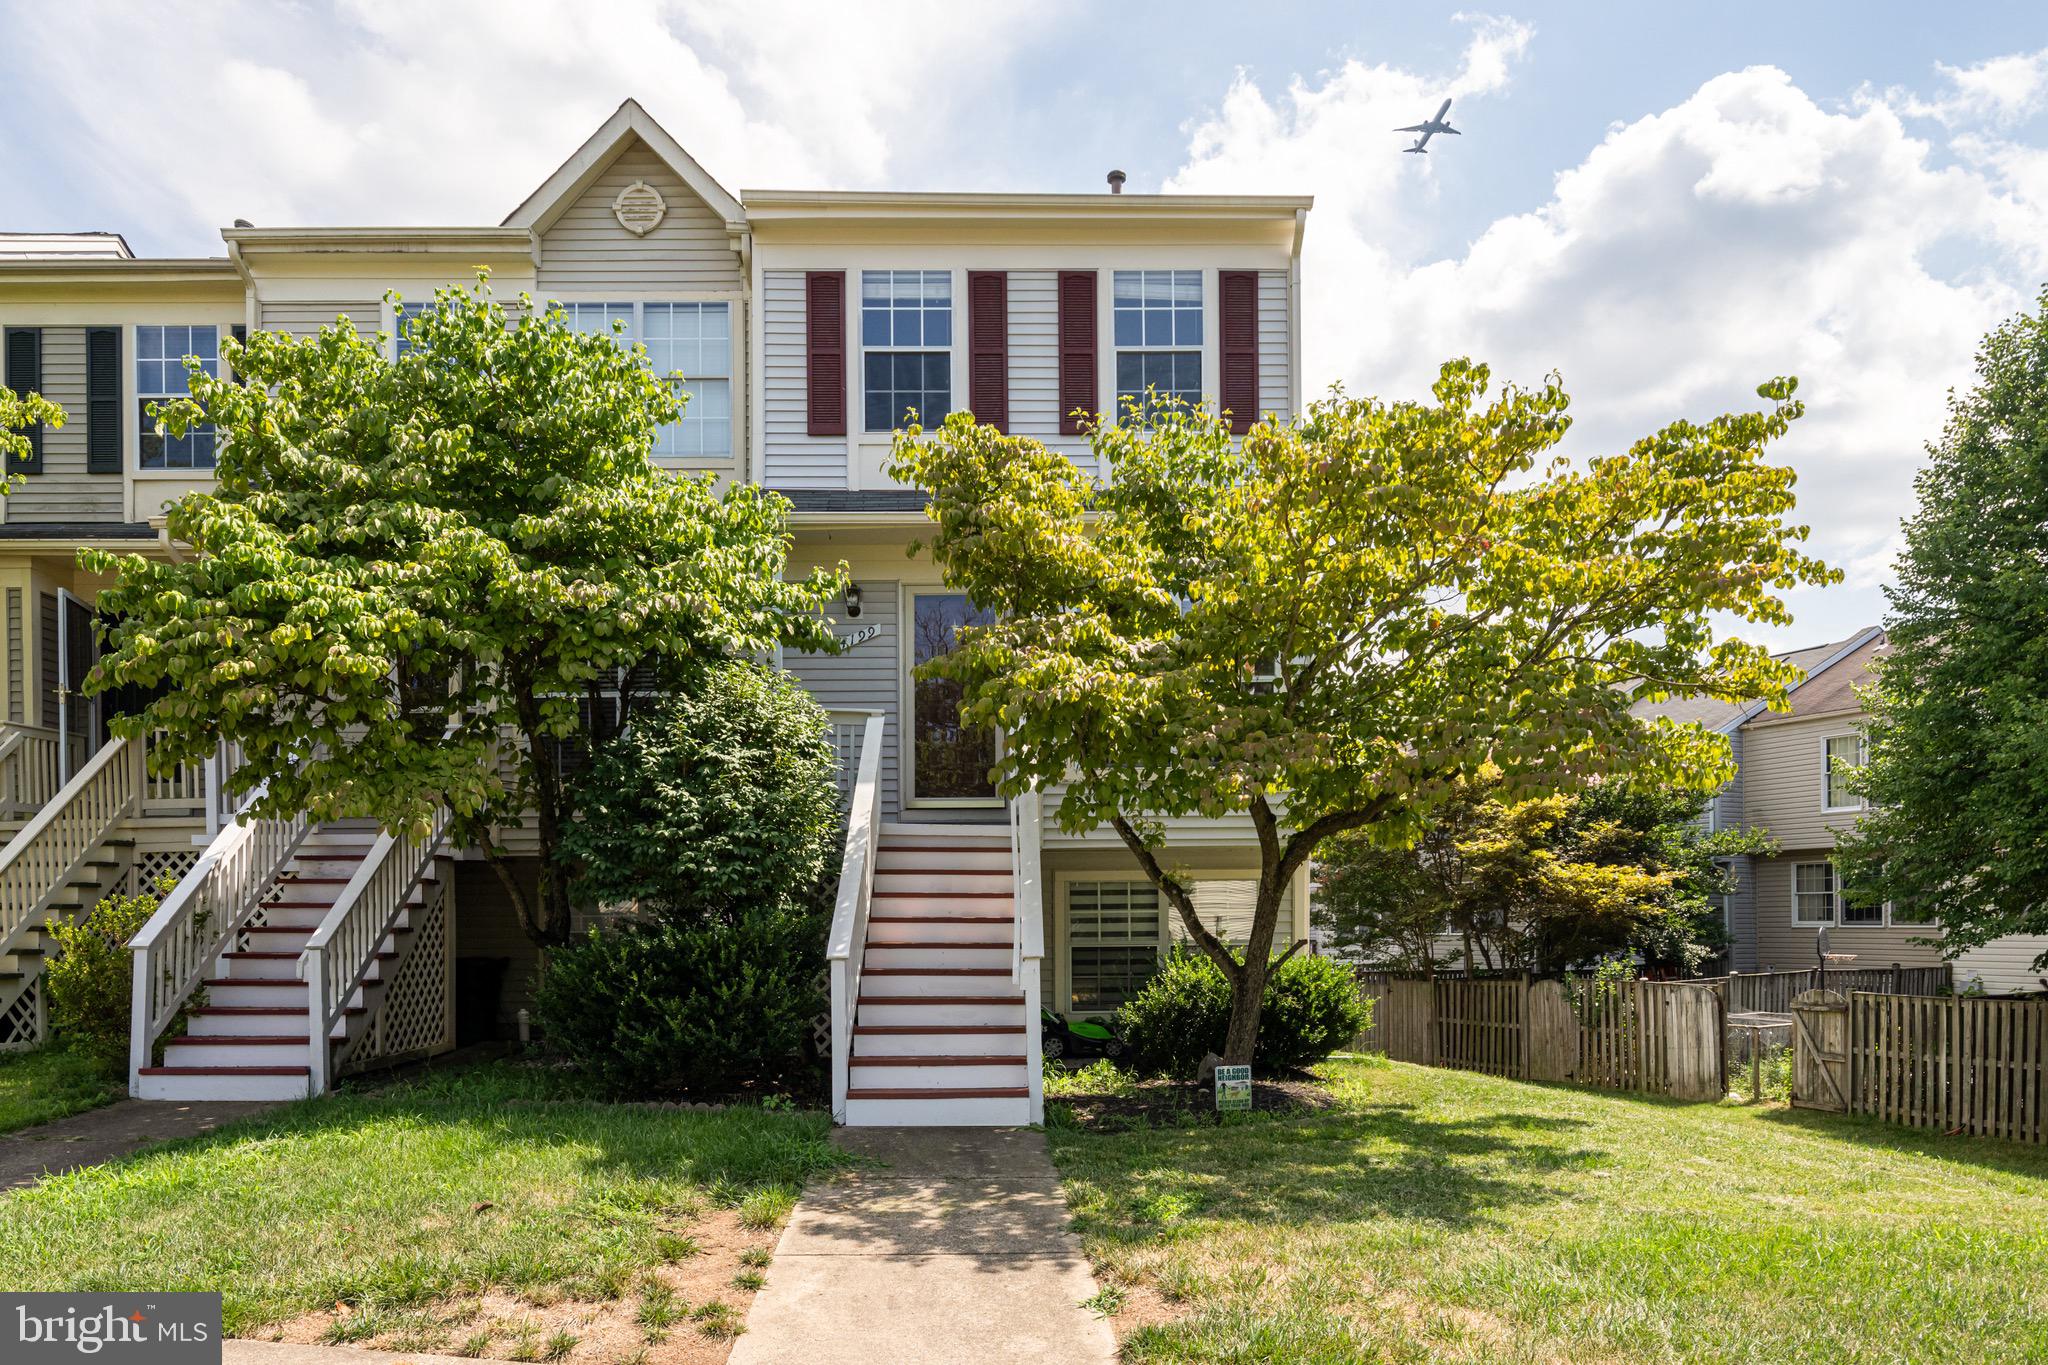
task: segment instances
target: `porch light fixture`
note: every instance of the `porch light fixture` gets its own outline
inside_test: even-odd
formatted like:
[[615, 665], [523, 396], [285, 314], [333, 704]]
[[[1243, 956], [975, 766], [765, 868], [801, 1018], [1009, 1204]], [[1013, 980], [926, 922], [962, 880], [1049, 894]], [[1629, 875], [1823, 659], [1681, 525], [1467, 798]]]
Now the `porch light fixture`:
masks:
[[856, 584], [849, 583], [844, 593], [845, 612], [848, 619], [857, 619], [861, 614], [861, 591]]

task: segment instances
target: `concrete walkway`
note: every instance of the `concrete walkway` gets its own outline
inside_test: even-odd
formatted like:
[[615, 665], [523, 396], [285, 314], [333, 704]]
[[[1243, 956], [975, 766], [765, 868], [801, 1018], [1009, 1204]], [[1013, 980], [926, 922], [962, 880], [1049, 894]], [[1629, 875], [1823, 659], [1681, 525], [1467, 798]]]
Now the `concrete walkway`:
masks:
[[228, 1122], [278, 1107], [273, 1101], [189, 1102], [124, 1099], [103, 1107], [0, 1137], [0, 1191], [32, 1184], [48, 1174], [58, 1174], [116, 1159], [160, 1142], [206, 1133]]
[[1116, 1359], [1116, 1344], [1108, 1323], [1080, 1304], [1098, 1290], [1068, 1219], [1042, 1134], [1020, 1129], [857, 1129], [837, 1130], [839, 1146], [875, 1161], [805, 1195], [793, 1214], [728, 1365], [852, 1365], [1001, 1365], [1018, 1361], [1046, 1365], [1096, 1365]]

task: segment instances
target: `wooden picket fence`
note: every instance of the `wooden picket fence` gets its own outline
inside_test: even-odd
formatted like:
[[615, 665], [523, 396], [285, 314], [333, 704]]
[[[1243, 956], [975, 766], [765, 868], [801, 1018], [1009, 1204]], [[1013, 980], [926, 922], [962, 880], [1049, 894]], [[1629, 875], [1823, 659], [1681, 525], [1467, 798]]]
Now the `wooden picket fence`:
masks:
[[[1809, 1107], [1848, 1109], [1900, 1124], [2039, 1144], [2048, 1142], [2048, 1000], [1914, 997], [1855, 991], [1842, 1003], [1831, 1001], [1805, 1008], [1834, 1014], [1841, 1043], [1839, 1068], [1847, 1074], [1834, 1085], [1816, 1084], [1802, 1094], [1797, 1081], [1803, 1073], [1795, 1059], [1795, 1101]], [[1795, 1050], [1804, 1055], [1828, 1047], [1823, 1030], [1795, 1030]], [[1819, 1058], [1810, 1073], [1824, 1083]]]
[[1569, 1082], [1715, 1101], [1725, 1093], [1725, 1022], [1720, 997], [1711, 987], [1685, 982], [1624, 981], [1601, 984], [1585, 979], [1568, 982], [1524, 975], [1462, 976], [1368, 973], [1361, 975], [1361, 991], [1373, 1000], [1373, 1025], [1353, 1042], [1357, 1049], [1383, 1051], [1392, 1059], [1534, 1080]]
[[1907, 967], [1895, 964], [1886, 967], [1809, 969], [1731, 974], [1725, 977], [1701, 978], [1701, 984], [1719, 984], [1729, 1013], [1788, 1013], [1793, 999], [1811, 989], [1827, 989], [1847, 993], [1860, 991], [1911, 996], [1946, 995], [1952, 988], [1953, 964], [1943, 963], [1928, 967]]

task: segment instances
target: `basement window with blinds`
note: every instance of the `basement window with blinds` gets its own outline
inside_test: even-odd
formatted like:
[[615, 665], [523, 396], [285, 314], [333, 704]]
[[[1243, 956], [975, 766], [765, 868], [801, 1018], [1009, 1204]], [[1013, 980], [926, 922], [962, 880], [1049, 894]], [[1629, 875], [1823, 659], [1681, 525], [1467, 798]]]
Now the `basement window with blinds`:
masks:
[[1117, 373], [1117, 416], [1126, 418], [1133, 403], [1141, 404], [1143, 420], [1150, 420], [1164, 400], [1178, 400], [1192, 408], [1201, 400], [1203, 327], [1202, 272], [1198, 270], [1121, 270], [1113, 272], [1112, 311]]
[[196, 356], [201, 370], [211, 377], [219, 374], [219, 327], [211, 325], [185, 326], [141, 325], [135, 328], [138, 406], [139, 458], [142, 469], [212, 469], [215, 464], [215, 431], [211, 425], [194, 425], [182, 436], [169, 435], [149, 413], [150, 405], [189, 395], [189, 377], [184, 358]]
[[1071, 881], [1066, 890], [1071, 1011], [1079, 1013], [1113, 1012], [1135, 994], [1159, 971], [1162, 913], [1158, 891], [1144, 880]]

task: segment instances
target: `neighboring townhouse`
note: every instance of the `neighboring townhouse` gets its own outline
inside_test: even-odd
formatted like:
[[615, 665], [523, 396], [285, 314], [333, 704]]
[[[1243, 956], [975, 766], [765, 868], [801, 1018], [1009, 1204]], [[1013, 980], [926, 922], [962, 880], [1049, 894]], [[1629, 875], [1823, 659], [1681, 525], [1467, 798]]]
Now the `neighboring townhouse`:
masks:
[[[1896, 904], [1860, 904], [1844, 894], [1832, 857], [1838, 836], [1853, 825], [1866, 806], [1849, 788], [1848, 772], [1866, 759], [1866, 714], [1858, 691], [1873, 681], [1872, 664], [1887, 648], [1883, 630], [1870, 626], [1845, 640], [1781, 656], [1806, 672], [1781, 713], [1757, 703], [1735, 706], [1695, 700], [1643, 706], [1638, 712], [1700, 723], [1729, 737], [1739, 773], [1717, 796], [1707, 816], [1711, 828], [1747, 828], [1768, 832], [1778, 847], [1774, 856], [1735, 859], [1739, 889], [1725, 905], [1734, 971], [1805, 969], [1816, 965], [1818, 932], [1827, 928], [1829, 954], [1853, 954], [1855, 967], [1929, 966], [1942, 962], [1939, 925]], [[2040, 975], [2030, 965], [2048, 946], [2048, 937], [2011, 936], [1957, 955], [1954, 974], [1959, 987], [1975, 981], [1992, 994], [2037, 989]]]
[[[363, 829], [237, 823], [219, 798], [221, 762], [165, 779], [145, 773], [142, 742], [109, 741], [106, 721], [123, 700], [82, 696], [99, 582], [75, 563], [83, 544], [173, 556], [161, 519], [166, 500], [209, 484], [214, 435], [159, 435], [143, 409], [183, 389], [185, 355], [217, 367], [221, 340], [256, 328], [310, 335], [340, 317], [398, 349], [402, 315], [487, 266], [498, 294], [560, 303], [578, 326], [644, 344], [657, 371], [683, 373], [691, 401], [654, 450], [658, 464], [777, 488], [792, 503], [792, 570], [845, 561], [854, 584], [831, 614], [846, 651], [781, 659], [834, 716], [855, 862], [866, 861], [835, 926], [835, 1108], [850, 1122], [1022, 1122], [1039, 1117], [1037, 1006], [1088, 1015], [1111, 1011], [1147, 979], [1176, 938], [1171, 916], [1111, 832], [1059, 832], [1056, 793], [1005, 803], [985, 779], [996, 736], [962, 730], [949, 688], [911, 676], [976, 610], [908, 546], [926, 527], [922, 497], [883, 472], [892, 432], [913, 408], [928, 422], [960, 409], [1092, 465], [1075, 411], [1108, 412], [1145, 387], [1229, 409], [1240, 423], [1300, 409], [1299, 252], [1310, 199], [1294, 197], [726, 191], [631, 100], [499, 226], [226, 228], [224, 258], [142, 261], [113, 235], [0, 237], [0, 335], [9, 387], [41, 390], [70, 414], [64, 429], [41, 432], [20, 489], [0, 506], [0, 637], [8, 686], [0, 735], [0, 961], [0, 1043], [40, 1037], [42, 928], [114, 887], [182, 873], [138, 964], [137, 1093], [211, 1098], [324, 1090], [335, 1071], [451, 1047], [459, 1033], [511, 1027], [534, 962], [490, 871], [461, 848], [408, 849]], [[1182, 821], [1171, 832], [1209, 922], [1242, 942], [1258, 857], [1248, 822]], [[150, 1039], [203, 984], [207, 1002], [154, 1066]], [[1305, 873], [1279, 932], [1287, 940], [1307, 931]]]

